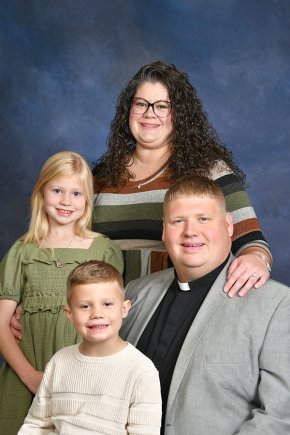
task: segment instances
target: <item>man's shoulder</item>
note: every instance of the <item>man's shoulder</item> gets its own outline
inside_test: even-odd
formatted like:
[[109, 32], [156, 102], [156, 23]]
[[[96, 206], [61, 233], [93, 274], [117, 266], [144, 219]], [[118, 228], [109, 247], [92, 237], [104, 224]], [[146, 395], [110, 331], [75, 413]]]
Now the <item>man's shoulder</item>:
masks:
[[261, 289], [262, 290], [263, 290], [271, 296], [272, 294], [278, 297], [290, 297], [290, 287], [280, 282], [273, 279], [269, 279], [264, 285]]
[[126, 289], [126, 291], [131, 289], [134, 288], [142, 288], [145, 286], [151, 285], [155, 285], [159, 283], [165, 284], [167, 282], [171, 282], [174, 277], [174, 268], [170, 268], [165, 270], [153, 273], [131, 281], [127, 284]]
[[284, 300], [286, 304], [290, 304], [290, 288], [286, 285], [273, 279], [269, 279], [261, 288], [257, 289], [251, 289], [248, 294], [244, 297], [241, 298], [237, 297], [232, 299], [237, 301], [237, 305], [241, 304], [247, 306], [248, 304], [253, 305], [257, 304], [260, 306], [266, 306], [274, 308], [278, 306]]

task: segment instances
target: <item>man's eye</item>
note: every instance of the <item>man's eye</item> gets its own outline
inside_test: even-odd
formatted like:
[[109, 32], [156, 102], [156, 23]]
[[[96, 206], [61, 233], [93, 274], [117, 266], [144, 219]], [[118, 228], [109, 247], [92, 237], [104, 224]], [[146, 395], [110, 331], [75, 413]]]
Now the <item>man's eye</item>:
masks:
[[184, 219], [181, 218], [173, 220], [173, 224], [179, 224], [184, 222]]
[[209, 220], [208, 217], [202, 216], [204, 217], [200, 217], [199, 219], [201, 222], [205, 222]]

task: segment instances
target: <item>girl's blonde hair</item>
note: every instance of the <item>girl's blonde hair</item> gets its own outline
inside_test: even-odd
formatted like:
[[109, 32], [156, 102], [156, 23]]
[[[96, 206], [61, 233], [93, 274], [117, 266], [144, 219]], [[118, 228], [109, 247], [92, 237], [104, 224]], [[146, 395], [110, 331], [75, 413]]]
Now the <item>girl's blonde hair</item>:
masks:
[[49, 224], [48, 217], [45, 211], [44, 206], [43, 191], [46, 184], [55, 179], [61, 177], [70, 177], [75, 176], [79, 177], [80, 182], [83, 187], [83, 193], [86, 201], [84, 213], [76, 223], [76, 235], [82, 237], [90, 235], [93, 204], [93, 181], [91, 169], [84, 158], [77, 153], [70, 151], [63, 151], [53, 155], [46, 161], [41, 170], [37, 181], [32, 192], [30, 204], [31, 216], [28, 232], [24, 235], [23, 240], [25, 243], [32, 242], [38, 243], [47, 237], [49, 230]]

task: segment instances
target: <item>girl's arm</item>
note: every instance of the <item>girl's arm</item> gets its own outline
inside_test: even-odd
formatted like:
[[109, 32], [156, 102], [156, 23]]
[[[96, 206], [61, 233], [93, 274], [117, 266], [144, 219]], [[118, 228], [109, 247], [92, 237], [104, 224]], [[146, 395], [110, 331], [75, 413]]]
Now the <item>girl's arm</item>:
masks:
[[17, 374], [20, 379], [34, 395], [35, 394], [43, 376], [43, 373], [35, 370], [33, 366], [29, 363], [16, 342], [10, 328], [10, 320], [15, 311], [17, 305], [16, 301], [3, 299], [5, 300], [0, 300], [0, 352], [5, 360]]

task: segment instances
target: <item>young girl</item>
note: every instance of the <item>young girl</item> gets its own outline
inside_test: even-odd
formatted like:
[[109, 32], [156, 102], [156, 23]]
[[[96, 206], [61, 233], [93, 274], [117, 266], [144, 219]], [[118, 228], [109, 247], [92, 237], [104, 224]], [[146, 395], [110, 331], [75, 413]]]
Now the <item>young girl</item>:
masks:
[[[66, 281], [69, 273], [78, 264], [92, 259], [103, 260], [112, 264], [122, 273], [123, 263], [121, 251], [114, 242], [103, 235], [90, 231], [91, 223], [93, 190], [91, 170], [86, 162], [79, 154], [67, 150], [51, 156], [43, 166], [31, 197], [31, 219], [28, 232], [19, 240], [15, 242], [4, 258], [0, 266], [0, 352], [5, 360], [0, 372], [0, 435], [13, 435], [17, 433], [26, 415], [41, 380], [45, 366], [55, 352], [64, 347], [78, 342], [80, 338], [66, 319], [63, 310], [66, 303]], [[17, 344], [10, 329], [10, 319], [18, 304], [21, 304], [22, 342]]]

